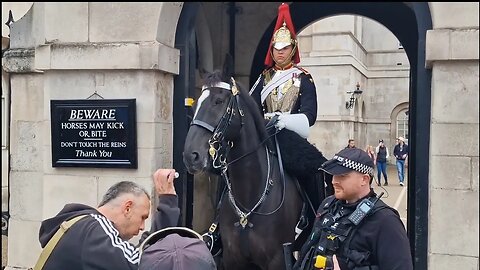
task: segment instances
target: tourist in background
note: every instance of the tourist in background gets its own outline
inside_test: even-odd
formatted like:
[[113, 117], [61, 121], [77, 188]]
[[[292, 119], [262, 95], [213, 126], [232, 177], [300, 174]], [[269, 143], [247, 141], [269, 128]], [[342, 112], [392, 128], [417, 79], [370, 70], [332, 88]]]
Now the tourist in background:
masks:
[[398, 143], [394, 148], [394, 155], [396, 158], [396, 164], [399, 182], [400, 186], [404, 186], [404, 176], [405, 160], [407, 159], [408, 155], [408, 146], [409, 145], [405, 144], [405, 139], [402, 137], [398, 137]]
[[355, 148], [355, 141], [354, 139], [350, 139], [349, 138], [348, 143], [346, 147], [347, 148]]
[[389, 153], [388, 149], [385, 145], [383, 140], [382, 138], [379, 142], [378, 146], [377, 146], [375, 151], [376, 155], [377, 174], [378, 180], [377, 178], [377, 183], [380, 187], [381, 185], [381, 177], [383, 173], [384, 181], [384, 185], [388, 187], [387, 166], [387, 161], [389, 157]]
[[[371, 145], [367, 145], [365, 149], [365, 151], [371, 159], [374, 165], [376, 165], [376, 155], [374, 147]], [[377, 185], [379, 184], [377, 181]]]

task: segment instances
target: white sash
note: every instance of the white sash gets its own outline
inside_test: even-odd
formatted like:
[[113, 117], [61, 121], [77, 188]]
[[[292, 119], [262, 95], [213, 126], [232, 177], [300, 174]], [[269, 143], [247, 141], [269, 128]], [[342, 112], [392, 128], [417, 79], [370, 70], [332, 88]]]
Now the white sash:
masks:
[[269, 83], [265, 86], [261, 92], [261, 103], [263, 103], [267, 97], [273, 90], [287, 81], [287, 80], [292, 78], [292, 74], [300, 75], [300, 74], [304, 72], [294, 66], [293, 68], [292, 68], [285, 72], [276, 72], [274, 76]]

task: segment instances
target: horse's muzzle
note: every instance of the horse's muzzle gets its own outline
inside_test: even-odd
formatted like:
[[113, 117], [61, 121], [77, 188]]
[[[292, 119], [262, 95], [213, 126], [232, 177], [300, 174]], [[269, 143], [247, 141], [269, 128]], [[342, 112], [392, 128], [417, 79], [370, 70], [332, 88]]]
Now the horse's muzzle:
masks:
[[187, 170], [190, 174], [195, 174], [204, 171], [206, 171], [208, 166], [207, 160], [205, 158], [201, 158], [201, 156], [198, 152], [192, 151], [194, 152], [184, 152], [183, 155], [183, 161], [185, 166]]

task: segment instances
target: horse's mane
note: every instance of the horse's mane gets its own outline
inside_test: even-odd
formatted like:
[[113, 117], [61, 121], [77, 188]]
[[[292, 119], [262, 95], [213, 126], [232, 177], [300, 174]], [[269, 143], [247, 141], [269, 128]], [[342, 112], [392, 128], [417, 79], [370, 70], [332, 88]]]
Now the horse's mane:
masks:
[[[250, 113], [252, 117], [260, 140], [263, 141], [268, 137], [267, 132], [265, 126], [265, 122], [264, 118], [258, 108], [258, 106], [254, 99], [253, 99], [240, 83], [236, 81], [236, 84], [239, 91], [239, 94], [243, 102], [240, 103], [241, 108], [246, 112]], [[204, 85], [211, 87], [220, 82], [231, 83], [230, 78], [226, 78], [221, 71], [216, 70], [211, 73], [207, 74], [204, 80]], [[246, 108], [242, 107], [246, 105]]]

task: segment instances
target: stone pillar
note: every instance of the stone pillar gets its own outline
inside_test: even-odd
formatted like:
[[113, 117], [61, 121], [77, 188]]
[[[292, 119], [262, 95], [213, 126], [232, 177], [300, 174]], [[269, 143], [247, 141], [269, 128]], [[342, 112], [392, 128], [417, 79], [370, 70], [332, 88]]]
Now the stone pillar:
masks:
[[10, 212], [8, 250], [8, 265], [22, 265], [26, 263], [35, 261], [40, 249], [38, 242], [31, 242], [30, 239], [38, 239], [38, 230], [42, 215], [43, 167], [44, 161], [42, 143], [50, 138], [44, 136], [43, 128], [44, 124], [44, 105], [43, 78], [42, 73], [35, 71], [33, 67], [34, 49], [11, 49], [5, 52], [3, 67], [10, 77], [11, 95], [12, 103], [11, 107], [10, 144], [11, 148], [10, 155]]
[[[427, 32], [426, 47], [426, 66], [432, 68], [432, 104], [430, 154], [429, 223], [429, 269], [445, 270], [450, 269], [478, 269], [479, 261], [479, 200], [479, 72], [479, 52], [478, 3], [471, 3], [462, 5], [439, 3], [432, 6], [434, 24], [434, 29]], [[460, 19], [450, 14], [462, 14]]]
[[[12, 92], [11, 137], [10, 205], [11, 213], [7, 269], [28, 269], [34, 265], [41, 251], [38, 236], [41, 221], [58, 213], [65, 204], [73, 202], [96, 206], [107, 189], [116, 182], [123, 180], [135, 181], [153, 192], [152, 174], [158, 167], [172, 167], [173, 116], [173, 76], [178, 73], [179, 51], [170, 45], [166, 45], [155, 40], [158, 25], [159, 7], [156, 3], [116, 5], [111, 8], [109, 3], [75, 3], [70, 5], [37, 3], [31, 8], [36, 12], [30, 12], [12, 28], [12, 48], [5, 53], [3, 66], [10, 75]], [[138, 169], [52, 167], [50, 100], [75, 99], [86, 99], [95, 93], [106, 99], [136, 99]], [[130, 18], [128, 22], [122, 21], [122, 32], [101, 31], [107, 22], [115, 29], [115, 21], [105, 19], [106, 14], [113, 16], [123, 15]], [[178, 14], [170, 12], [173, 18], [164, 24], [175, 23], [182, 6], [177, 4], [172, 6], [160, 4], [176, 10]], [[171, 37], [173, 28], [168, 28], [166, 38]], [[58, 23], [60, 21], [69, 21], [69, 27]], [[109, 8], [120, 9], [115, 13], [110, 12]], [[122, 41], [128, 37], [135, 41]], [[149, 229], [149, 219], [145, 227]], [[158, 37], [163, 38], [161, 31]]]

